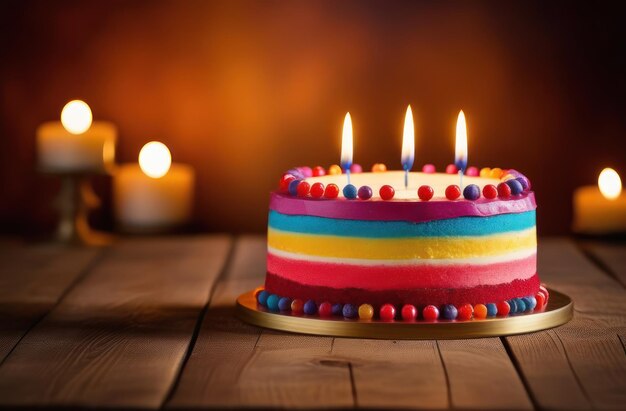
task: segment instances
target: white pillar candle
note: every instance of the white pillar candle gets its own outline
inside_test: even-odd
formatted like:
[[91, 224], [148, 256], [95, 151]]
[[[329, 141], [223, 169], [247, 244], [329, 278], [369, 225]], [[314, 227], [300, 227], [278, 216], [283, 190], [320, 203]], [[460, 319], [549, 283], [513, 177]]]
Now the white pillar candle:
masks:
[[578, 188], [574, 193], [574, 221], [573, 228], [575, 232], [586, 234], [599, 234], [626, 233], [626, 194], [621, 192], [621, 181], [618, 174], [613, 169], [604, 169], [600, 175], [597, 186], [586, 186]]
[[190, 219], [193, 203], [193, 194], [195, 175], [194, 170], [188, 165], [171, 162], [169, 151], [162, 143], [152, 142], [145, 145], [140, 154], [140, 164], [125, 164], [118, 167], [114, 173], [113, 188], [115, 219], [118, 225], [123, 229], [129, 231], [142, 231], [146, 232], [167, 230], [187, 223]]
[[91, 110], [87, 104], [81, 101], [76, 100], [67, 104], [64, 108], [61, 115], [61, 121], [47, 122], [40, 125], [37, 130], [37, 142], [38, 164], [41, 171], [62, 173], [99, 172], [105, 171], [113, 165], [115, 158], [115, 147], [117, 136], [116, 127], [111, 123], [102, 121], [92, 122]]

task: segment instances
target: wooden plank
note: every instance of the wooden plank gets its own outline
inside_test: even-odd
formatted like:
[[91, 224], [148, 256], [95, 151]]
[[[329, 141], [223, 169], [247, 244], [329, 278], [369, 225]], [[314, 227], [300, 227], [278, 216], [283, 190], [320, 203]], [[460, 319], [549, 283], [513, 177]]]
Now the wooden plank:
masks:
[[85, 406], [143, 408], [156, 408], [160, 407], [176, 377], [201, 311], [206, 303], [212, 286], [223, 266], [231, 243], [226, 236], [213, 237], [146, 239], [129, 240], [117, 244], [91, 272], [67, 294], [57, 307], [24, 338], [0, 368], [0, 406]]
[[583, 248], [599, 265], [619, 282], [626, 287], [626, 243], [620, 242], [614, 242], [586, 241], [581, 244]]
[[353, 405], [353, 399], [348, 365], [331, 359], [332, 338], [277, 333], [250, 326], [234, 319], [234, 301], [238, 295], [263, 283], [265, 272], [266, 244], [263, 237], [252, 236], [240, 238], [236, 246], [232, 264], [224, 280], [220, 282], [213, 297], [196, 344], [174, 393], [167, 405], [169, 408], [232, 407], [238, 406], [272, 408], [277, 407], [323, 407], [348, 407]]
[[5, 240], [0, 248], [0, 364], [28, 330], [57, 304], [63, 294], [86, 269], [102, 251], [97, 249], [77, 248], [51, 244], [27, 245]]
[[577, 249], [571, 241], [543, 238], [540, 242], [539, 271], [542, 280], [552, 287], [568, 294], [575, 301], [575, 318], [569, 323], [552, 331], [512, 337], [506, 339], [536, 403], [540, 408], [565, 409], [621, 409], [626, 402], [626, 357], [619, 336], [626, 334], [626, 321], [623, 316], [626, 311], [626, 293], [621, 285], [603, 273]]

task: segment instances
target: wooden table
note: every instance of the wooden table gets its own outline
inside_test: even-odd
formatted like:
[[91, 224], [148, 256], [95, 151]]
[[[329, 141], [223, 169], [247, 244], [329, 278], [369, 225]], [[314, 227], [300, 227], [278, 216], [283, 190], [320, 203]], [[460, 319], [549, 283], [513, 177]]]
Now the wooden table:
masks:
[[415, 341], [362, 340], [296, 335], [263, 330], [242, 323], [233, 317], [235, 296], [262, 283], [265, 267], [265, 238], [256, 236], [231, 237], [226, 235], [125, 240], [108, 249], [81, 249], [47, 245], [25, 245], [0, 238], [0, 407], [88, 407], [148, 409], [259, 407], [350, 408], [354, 407], [444, 409], [448, 408], [495, 409], [626, 409], [626, 245], [578, 244], [566, 239], [540, 239], [539, 274], [548, 285], [569, 294], [575, 301], [575, 319], [561, 328], [521, 336], [469, 340]]

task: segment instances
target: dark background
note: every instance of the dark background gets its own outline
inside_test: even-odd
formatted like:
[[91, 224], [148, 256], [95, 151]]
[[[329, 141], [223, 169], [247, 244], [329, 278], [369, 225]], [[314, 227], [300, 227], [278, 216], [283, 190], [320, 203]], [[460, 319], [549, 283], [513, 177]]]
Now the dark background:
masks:
[[[626, 13], [613, 3], [530, 2], [270, 1], [100, 1], [16, 2], [0, 3], [0, 222], [2, 231], [32, 235], [50, 229], [56, 218], [49, 205], [57, 190], [58, 181], [35, 173], [35, 129], [41, 121], [57, 119], [64, 104], [70, 99], [81, 98], [91, 105], [95, 119], [112, 120], [119, 128], [118, 161], [135, 161], [142, 144], [155, 138], [169, 145], [175, 161], [193, 164], [197, 173], [195, 231], [264, 231], [269, 191], [274, 187], [282, 171], [294, 165], [330, 165], [339, 161], [341, 122], [346, 111], [352, 112], [355, 135], [355, 161], [368, 168], [373, 162], [384, 162], [391, 168], [399, 168], [402, 124], [406, 104], [412, 104], [416, 121], [416, 169], [433, 162], [440, 169], [453, 160], [454, 130], [457, 112], [462, 108], [468, 118], [470, 165], [516, 168], [530, 177], [539, 200], [539, 230], [542, 235], [569, 232], [573, 188], [595, 182], [600, 169], [609, 165], [626, 175], [626, 80]], [[96, 227], [111, 226], [110, 181], [99, 177], [95, 185], [105, 201], [104, 208], [93, 216]]]

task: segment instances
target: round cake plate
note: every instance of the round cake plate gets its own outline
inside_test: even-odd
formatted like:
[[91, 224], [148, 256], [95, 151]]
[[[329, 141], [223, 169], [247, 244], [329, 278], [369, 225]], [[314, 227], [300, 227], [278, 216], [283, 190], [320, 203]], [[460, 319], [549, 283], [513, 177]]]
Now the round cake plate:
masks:
[[424, 339], [452, 339], [494, 337], [520, 334], [548, 329], [567, 323], [573, 316], [573, 301], [566, 295], [549, 289], [550, 296], [547, 307], [543, 310], [530, 313], [468, 321], [453, 321], [441, 320], [429, 322], [419, 320], [415, 322], [347, 319], [336, 317], [321, 320], [318, 316], [297, 315], [270, 312], [257, 304], [253, 291], [242, 294], [237, 300], [237, 317], [250, 324], [276, 330], [298, 333], [340, 337], [417, 340]]

